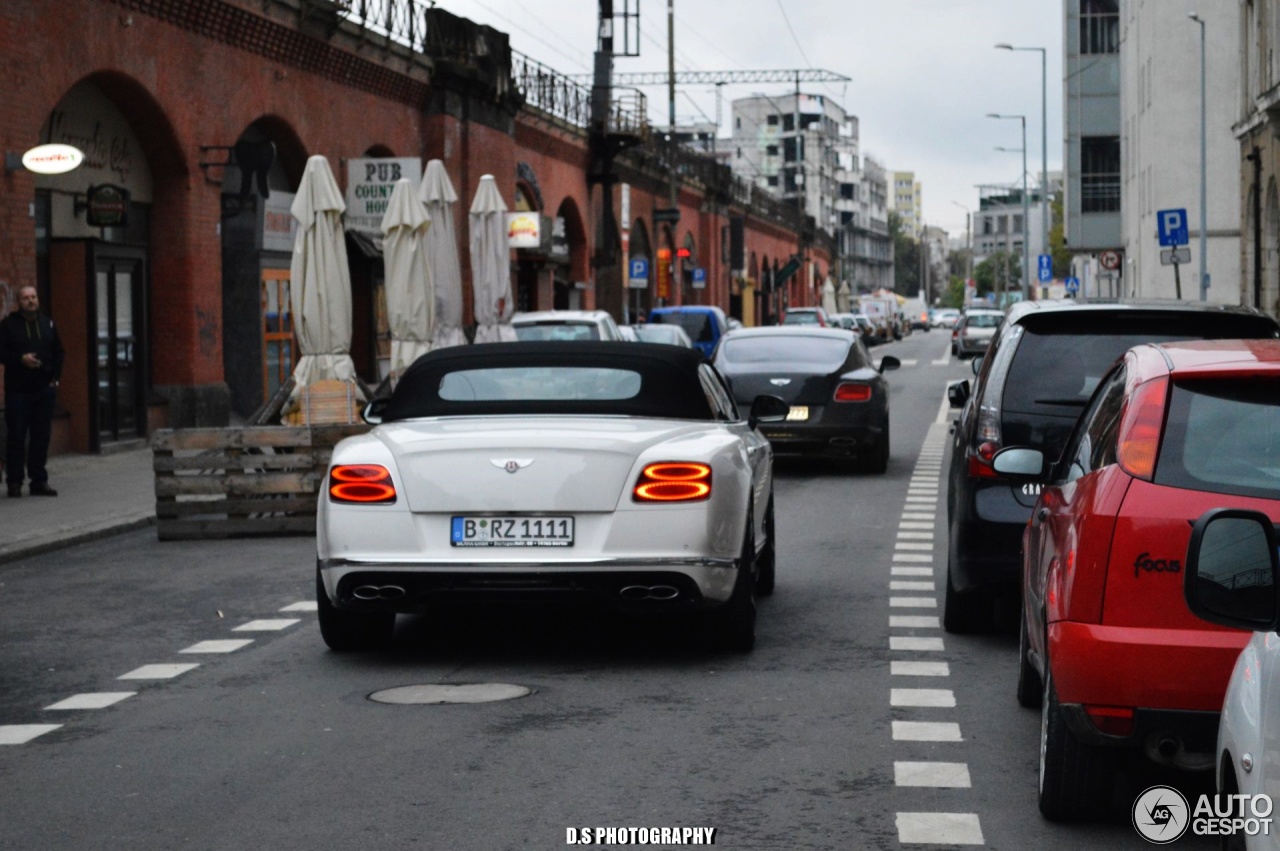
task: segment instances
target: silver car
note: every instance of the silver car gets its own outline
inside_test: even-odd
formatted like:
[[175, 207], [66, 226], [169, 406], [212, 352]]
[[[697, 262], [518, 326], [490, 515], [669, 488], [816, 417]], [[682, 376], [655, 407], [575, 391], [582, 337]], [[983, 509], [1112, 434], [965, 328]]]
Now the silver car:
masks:
[[955, 354], [962, 359], [984, 354], [1004, 320], [1003, 310], [967, 310], [957, 327], [956, 346]]

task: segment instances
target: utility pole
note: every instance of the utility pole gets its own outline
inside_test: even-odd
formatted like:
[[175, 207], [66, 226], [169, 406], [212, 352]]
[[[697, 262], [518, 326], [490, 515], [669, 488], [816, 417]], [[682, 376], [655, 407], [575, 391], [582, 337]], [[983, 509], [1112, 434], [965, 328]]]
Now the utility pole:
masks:
[[[674, 24], [674, 0], [667, 0], [668, 26], [668, 70], [669, 166], [671, 170], [669, 190], [669, 210], [678, 211], [678, 183], [679, 179], [678, 154], [678, 145], [676, 137], [675, 75]], [[672, 222], [670, 289], [673, 295], [675, 305], [683, 304], [683, 269], [678, 253], [678, 231]]]

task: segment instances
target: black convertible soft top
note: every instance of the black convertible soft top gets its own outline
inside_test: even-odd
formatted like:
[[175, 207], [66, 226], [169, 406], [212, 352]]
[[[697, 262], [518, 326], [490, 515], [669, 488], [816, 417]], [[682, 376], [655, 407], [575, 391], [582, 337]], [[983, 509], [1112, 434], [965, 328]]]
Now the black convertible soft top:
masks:
[[[451, 347], [432, 351], [417, 359], [403, 374], [382, 417], [384, 422], [424, 417], [493, 415], [580, 414], [621, 415], [678, 419], [711, 420], [714, 416], [698, 375], [698, 366], [706, 361], [697, 349], [656, 344], [581, 341], [575, 342], [513, 342]], [[457, 401], [440, 397], [441, 384], [450, 373], [512, 369], [544, 370], [551, 376], [556, 368], [615, 369], [639, 375], [639, 391], [625, 399], [574, 398], [570, 399], [506, 399]]]

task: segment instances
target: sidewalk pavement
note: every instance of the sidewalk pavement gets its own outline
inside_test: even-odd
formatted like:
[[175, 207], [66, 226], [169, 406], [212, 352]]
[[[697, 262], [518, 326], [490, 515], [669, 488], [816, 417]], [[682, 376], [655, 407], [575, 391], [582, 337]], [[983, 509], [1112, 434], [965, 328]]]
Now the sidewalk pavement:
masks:
[[154, 524], [156, 500], [151, 448], [141, 448], [108, 455], [59, 455], [48, 461], [49, 483], [60, 494], [55, 498], [30, 496], [24, 484], [22, 498], [9, 498], [0, 494], [0, 563], [94, 539], [129, 529]]

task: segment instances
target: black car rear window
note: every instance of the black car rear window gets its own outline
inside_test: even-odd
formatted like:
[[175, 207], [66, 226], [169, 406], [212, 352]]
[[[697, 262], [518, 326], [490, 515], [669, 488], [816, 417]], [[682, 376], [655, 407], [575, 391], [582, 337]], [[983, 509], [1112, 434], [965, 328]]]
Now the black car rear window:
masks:
[[1156, 483], [1202, 491], [1273, 499], [1280, 498], [1280, 379], [1214, 379], [1175, 381], [1155, 479]]
[[786, 364], [811, 366], [821, 371], [829, 371], [841, 367], [851, 355], [852, 338], [846, 340], [839, 336], [824, 338], [808, 336], [775, 335], [754, 337], [750, 336], [739, 337], [735, 335], [727, 338], [721, 348], [720, 358], [730, 368], [751, 364]]
[[1130, 310], [1111, 313], [1078, 311], [1047, 317], [1027, 317], [1022, 323], [1025, 330], [1011, 364], [1002, 401], [1005, 412], [1036, 413], [1075, 417], [1085, 407], [1095, 388], [1117, 358], [1134, 345], [1196, 339], [1258, 338], [1275, 336], [1275, 324], [1265, 317], [1242, 314], [1221, 314], [1198, 312], [1177, 313], [1172, 311], [1145, 313]]
[[698, 311], [674, 311], [651, 315], [651, 322], [661, 324], [675, 324], [683, 328], [692, 341], [708, 343], [713, 341], [713, 330], [709, 313]]

